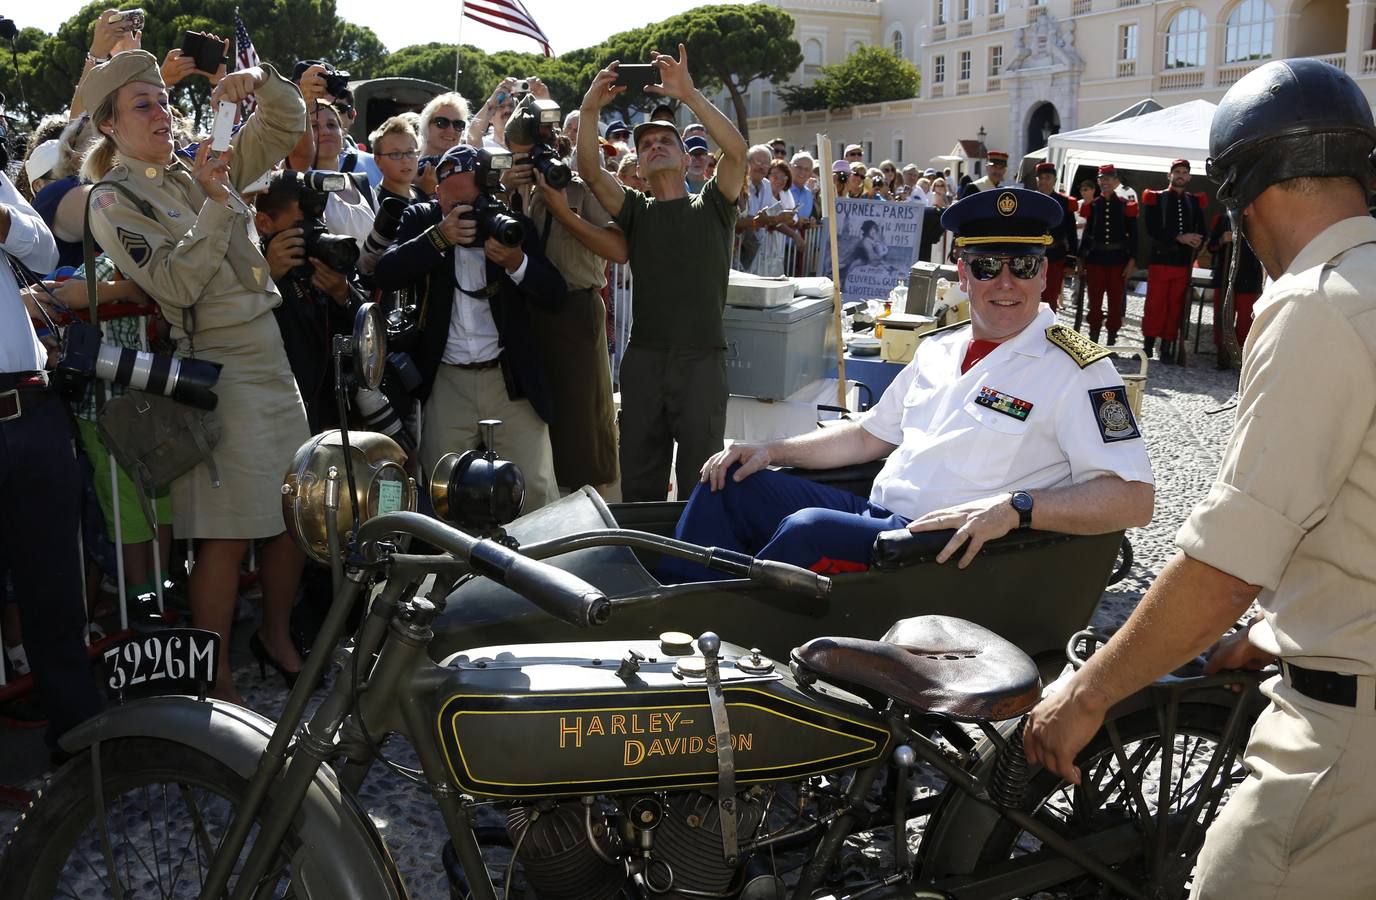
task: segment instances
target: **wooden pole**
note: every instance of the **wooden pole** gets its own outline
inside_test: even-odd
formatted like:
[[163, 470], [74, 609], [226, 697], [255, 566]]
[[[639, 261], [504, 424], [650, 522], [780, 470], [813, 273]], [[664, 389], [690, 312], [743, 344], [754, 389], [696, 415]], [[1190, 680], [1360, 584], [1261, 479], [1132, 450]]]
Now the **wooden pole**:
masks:
[[821, 201], [828, 225], [833, 286], [833, 324], [835, 328], [838, 384], [838, 406], [847, 408], [847, 384], [845, 370], [845, 346], [843, 326], [842, 297], [839, 268], [837, 230], [837, 215], [835, 181], [831, 171], [830, 144], [828, 133], [817, 133], [816, 138], [820, 159], [820, 173]]

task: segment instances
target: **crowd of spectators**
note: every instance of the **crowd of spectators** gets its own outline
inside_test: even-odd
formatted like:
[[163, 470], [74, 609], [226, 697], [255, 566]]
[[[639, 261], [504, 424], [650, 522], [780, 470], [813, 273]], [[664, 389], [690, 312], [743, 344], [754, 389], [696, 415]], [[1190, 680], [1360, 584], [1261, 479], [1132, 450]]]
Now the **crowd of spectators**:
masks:
[[[536, 78], [504, 77], [480, 105], [453, 91], [359, 131], [354, 99], [328, 59], [207, 72], [174, 48], [159, 61], [143, 47], [143, 35], [111, 11], [102, 13], [68, 114], [48, 117], [29, 137], [12, 185], [0, 175], [0, 239], [9, 258], [38, 276], [17, 278], [0, 301], [6, 332], [0, 351], [0, 398], [11, 392], [20, 414], [1, 422], [8, 443], [33, 455], [0, 459], [10, 516], [31, 500], [12, 485], [26, 468], [62, 482], [64, 490], [33, 523], [45, 543], [87, 524], [84, 542], [44, 555], [6, 535], [8, 603], [0, 620], [8, 676], [35, 675], [34, 715], [50, 719], [50, 742], [100, 704], [82, 644], [117, 622], [121, 603], [135, 624], [159, 625], [175, 617], [220, 633], [226, 650], [235, 620], [254, 616], [248, 650], [290, 686], [300, 670], [305, 639], [297, 599], [328, 603], [328, 573], [309, 565], [284, 528], [279, 484], [298, 447], [315, 433], [385, 421], [423, 484], [442, 454], [480, 446], [479, 419], [500, 418], [492, 449], [522, 466], [528, 512], [586, 484], [605, 492], [621, 481], [628, 434], [637, 467], [622, 489], [664, 496], [672, 439], [636, 426], [667, 394], [642, 377], [625, 401], [634, 409], [619, 452], [608, 350], [607, 273], [619, 263], [653, 281], [658, 240], [643, 237], [674, 228], [672, 200], [682, 195], [704, 219], [703, 328], [675, 329], [673, 304], [663, 304], [669, 350], [694, 356], [703, 376], [680, 384], [690, 395], [657, 412], [680, 442], [680, 464], [691, 472], [720, 447], [725, 385], [720, 321], [737, 199], [748, 195], [716, 179], [753, 183], [757, 199], [783, 197], [789, 216], [757, 221], [780, 272], [787, 242], [797, 241], [795, 207], [814, 213], [816, 180], [810, 157], [782, 160], [767, 147], [747, 178], [743, 139], [693, 86], [684, 52], [657, 58], [665, 79], [648, 135], [605, 113], [612, 90], [548, 125], [549, 90]], [[95, 381], [76, 385], [70, 423], [55, 389], [63, 330], [87, 312], [87, 283], [94, 283], [105, 343], [216, 363], [220, 439], [199, 465], [150, 498], [112, 459], [97, 425], [103, 398], [123, 389]], [[358, 390], [342, 422], [332, 361], [333, 337], [349, 333], [358, 307], [372, 299], [389, 310], [395, 339], [379, 398]], [[211, 86], [210, 110], [228, 100], [238, 111], [230, 152], [210, 151], [211, 116], [197, 120], [170, 102], [171, 86], [203, 78]], [[495, 202], [518, 224], [519, 240], [493, 232], [477, 208]], [[213, 692], [225, 700], [242, 701], [224, 651]], [[655, 309], [648, 303], [637, 315], [640, 350], [651, 348]], [[573, 173], [566, 186], [551, 187], [549, 159]], [[679, 131], [674, 121], [685, 110], [698, 118]], [[110, 589], [120, 569], [125, 597]], [[88, 574], [84, 615], [79, 572]], [[591, 152], [574, 152], [581, 134]], [[46, 577], [55, 565], [70, 577]]]

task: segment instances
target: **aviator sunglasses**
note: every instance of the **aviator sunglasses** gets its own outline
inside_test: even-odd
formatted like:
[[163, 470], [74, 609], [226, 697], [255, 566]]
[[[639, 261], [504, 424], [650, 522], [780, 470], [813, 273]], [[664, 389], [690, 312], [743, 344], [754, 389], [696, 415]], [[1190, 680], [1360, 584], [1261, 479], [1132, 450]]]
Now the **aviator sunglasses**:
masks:
[[451, 128], [460, 129], [466, 124], [464, 119], [460, 118], [451, 118], [440, 116], [436, 116], [430, 119], [429, 123], [438, 129], [443, 130]]
[[973, 277], [979, 281], [989, 281], [998, 277], [1006, 264], [1013, 277], [1022, 280], [1029, 280], [1036, 277], [1040, 271], [1045, 257], [1033, 254], [1009, 256], [993, 256], [987, 255], [971, 256], [966, 259], [967, 266]]

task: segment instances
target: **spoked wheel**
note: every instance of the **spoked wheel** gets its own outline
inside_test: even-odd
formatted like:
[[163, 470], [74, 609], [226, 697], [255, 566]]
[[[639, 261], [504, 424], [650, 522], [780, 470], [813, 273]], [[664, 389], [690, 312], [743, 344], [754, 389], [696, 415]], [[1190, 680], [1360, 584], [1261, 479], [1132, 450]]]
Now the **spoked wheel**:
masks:
[[[1148, 709], [1108, 722], [1077, 759], [1083, 783], [1073, 786], [1044, 769], [1029, 781], [1023, 809], [1069, 839], [1116, 832], [1123, 840], [1103, 848], [1113, 868], [1153, 898], [1179, 898], [1187, 894], [1193, 867], [1207, 828], [1246, 773], [1240, 761], [1247, 734], [1245, 727], [1230, 747], [1222, 743], [1229, 709], [1209, 703], [1184, 703], [1179, 706], [1174, 736], [1167, 745], [1157, 711]], [[984, 864], [1045, 852], [1038, 838], [1003, 820], [986, 841], [980, 860]], [[1121, 895], [1087, 874], [1029, 895], [1039, 898], [1109, 898]]]
[[[17, 826], [0, 859], [0, 898], [7, 900], [52, 900], [56, 898], [196, 898], [233, 813], [246, 786], [246, 781], [217, 761], [181, 744], [141, 738], [110, 741], [101, 745], [101, 789], [105, 806], [104, 816], [97, 816], [92, 753], [83, 753], [49, 779]], [[256, 899], [299, 897], [291, 890], [289, 860], [298, 839], [290, 831], [278, 860], [252, 895]], [[259, 831], [255, 824], [247, 844], [250, 848]]]

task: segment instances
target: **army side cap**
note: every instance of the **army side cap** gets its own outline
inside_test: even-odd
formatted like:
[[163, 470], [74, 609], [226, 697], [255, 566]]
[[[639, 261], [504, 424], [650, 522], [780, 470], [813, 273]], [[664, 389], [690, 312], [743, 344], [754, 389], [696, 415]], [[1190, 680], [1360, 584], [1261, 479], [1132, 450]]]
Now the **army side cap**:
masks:
[[129, 50], [117, 54], [107, 61], [92, 68], [81, 82], [79, 93], [82, 107], [88, 114], [93, 112], [110, 95], [126, 84], [137, 81], [141, 81], [161, 87], [165, 87], [156, 58], [145, 50]]

